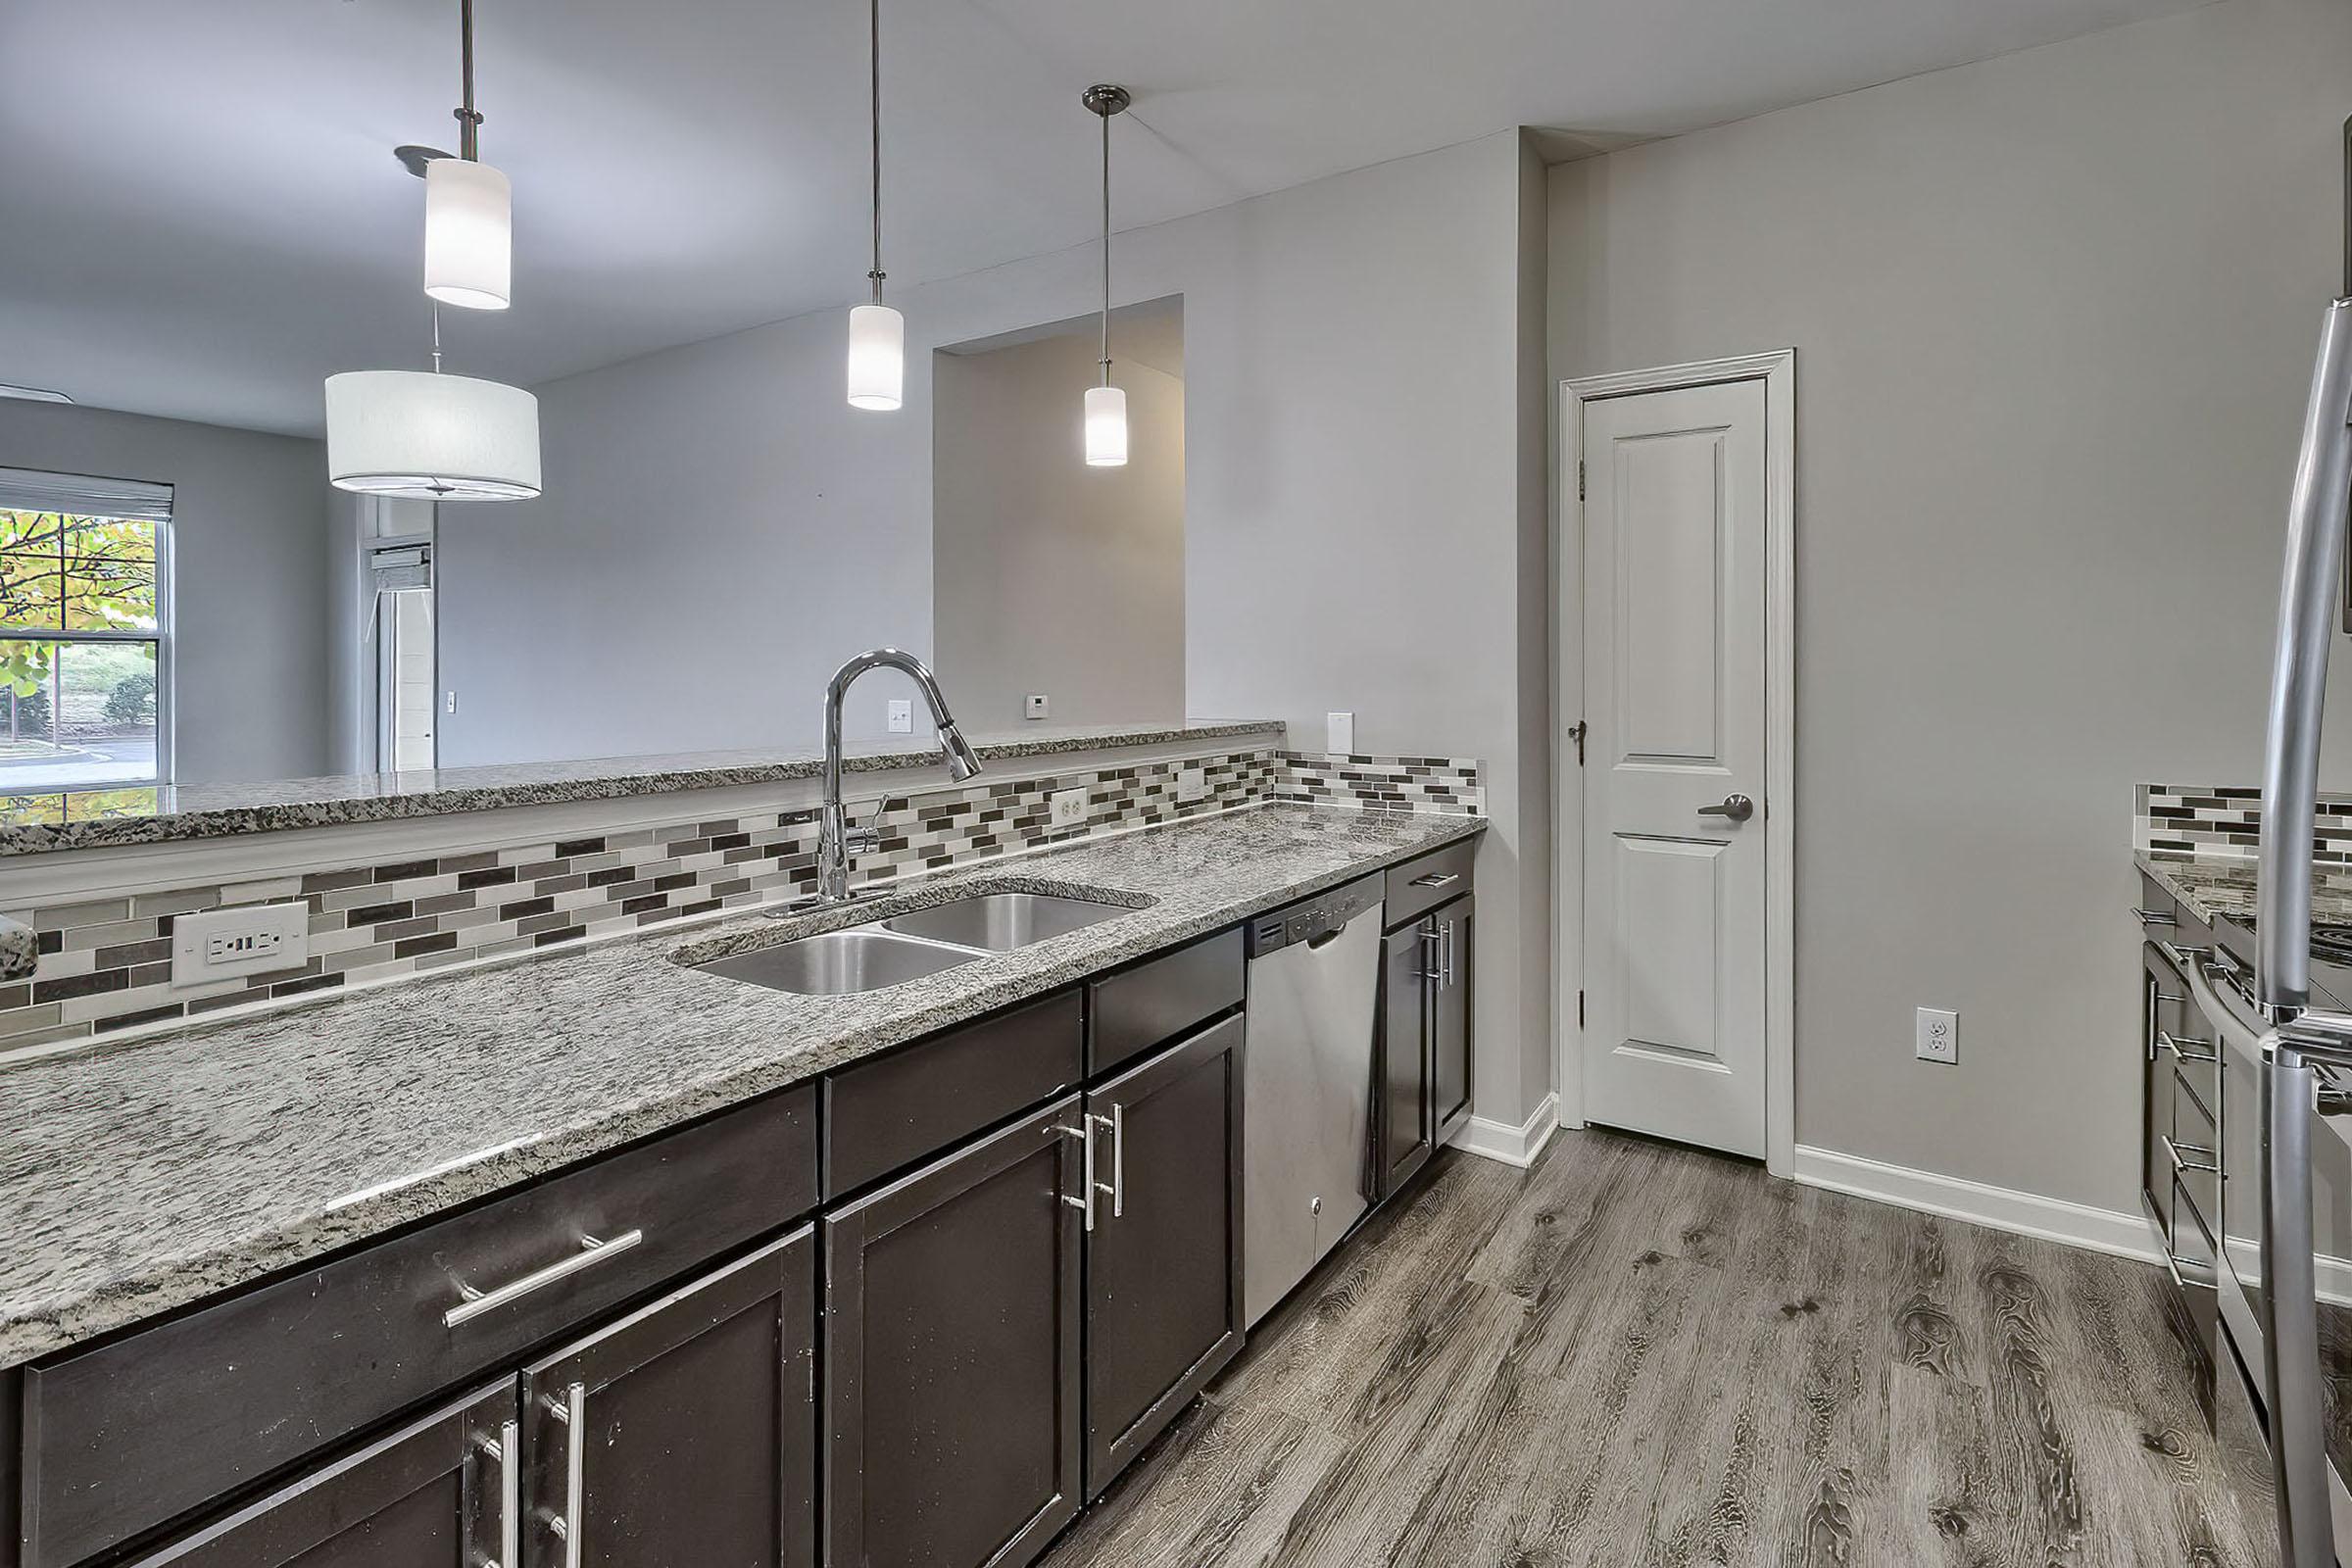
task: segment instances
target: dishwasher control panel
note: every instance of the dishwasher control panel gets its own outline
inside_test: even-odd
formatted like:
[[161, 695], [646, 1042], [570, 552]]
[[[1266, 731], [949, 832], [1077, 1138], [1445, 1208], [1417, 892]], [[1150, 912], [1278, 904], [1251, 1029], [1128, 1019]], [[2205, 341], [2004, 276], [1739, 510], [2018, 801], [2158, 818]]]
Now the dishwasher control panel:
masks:
[[1248, 931], [1248, 956], [1252, 958], [1293, 944], [1306, 942], [1336, 930], [1363, 912], [1381, 905], [1385, 879], [1376, 873], [1253, 919]]

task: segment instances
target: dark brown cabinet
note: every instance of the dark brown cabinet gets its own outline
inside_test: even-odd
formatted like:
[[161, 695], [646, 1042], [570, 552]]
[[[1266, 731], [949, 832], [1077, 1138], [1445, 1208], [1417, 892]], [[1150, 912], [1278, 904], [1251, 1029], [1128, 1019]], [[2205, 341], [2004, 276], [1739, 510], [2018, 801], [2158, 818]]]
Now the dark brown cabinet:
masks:
[[1096, 1497], [1235, 1354], [1246, 1338], [1241, 1266], [1243, 1019], [1234, 1015], [1091, 1092], [1086, 1102], [1095, 1177], [1092, 1224], [1086, 1235], [1087, 1496]]
[[805, 1227], [525, 1367], [521, 1380], [527, 1503], [522, 1563], [608, 1568], [808, 1568], [812, 1563], [815, 1469], [813, 1230]]
[[1078, 1511], [1081, 1486], [1081, 1260], [1085, 1126], [1081, 1099], [1073, 1094], [857, 1201], [824, 1219], [824, 1560], [829, 1568], [1012, 1568], [1030, 1561]]
[[1384, 940], [1381, 996], [1382, 1030], [1374, 1112], [1378, 1150], [1378, 1198], [1396, 1192], [1425, 1165], [1436, 1146], [1428, 1042], [1438, 939], [1434, 921], [1426, 919], [1389, 933]]
[[474, 1568], [486, 1562], [512, 1563], [519, 1504], [514, 1485], [516, 1398], [511, 1380], [444, 1408], [292, 1482], [159, 1551], [135, 1558], [131, 1568]]
[[1384, 943], [1381, 1009], [1382, 1027], [1375, 1124], [1380, 1197], [1385, 1200], [1408, 1183], [1471, 1113], [1471, 987], [1474, 900], [1465, 895], [1388, 933]]

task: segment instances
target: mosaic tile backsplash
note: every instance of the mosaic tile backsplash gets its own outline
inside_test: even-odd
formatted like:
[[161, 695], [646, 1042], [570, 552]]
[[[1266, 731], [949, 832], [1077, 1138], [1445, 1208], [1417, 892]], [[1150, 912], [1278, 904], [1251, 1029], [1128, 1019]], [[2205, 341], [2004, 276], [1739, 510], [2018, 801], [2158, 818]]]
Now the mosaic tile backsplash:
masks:
[[1273, 786], [1276, 799], [1321, 805], [1483, 814], [1484, 797], [1477, 763], [1455, 760], [1413, 758], [1383, 759], [1367, 755], [1283, 753], [1283, 766]]
[[[323, 990], [392, 979], [813, 892], [816, 828], [812, 809], [796, 809], [371, 864], [226, 886], [210, 885], [4, 913], [31, 928], [38, 956], [30, 976], [0, 984], [0, 1054], [201, 1019], [221, 1009], [291, 1003]], [[1262, 748], [891, 796], [856, 817], [881, 830], [880, 849], [859, 858], [852, 880], [859, 885], [1083, 837], [1283, 800], [1388, 809], [1479, 812], [1484, 803], [1476, 763], [1433, 760], [1302, 757]], [[199, 909], [295, 899], [310, 905], [311, 956], [305, 967], [191, 988], [170, 987], [173, 919]], [[1082, 785], [1094, 797], [1088, 825], [1055, 831], [1050, 827], [1050, 795]], [[1179, 775], [1191, 767], [1203, 770], [1202, 798], [1179, 804]]]
[[[2261, 818], [2259, 787], [2199, 787], [2148, 784], [2135, 787], [2134, 848], [2144, 851], [2252, 859], [2256, 852]], [[2316, 863], [2352, 865], [2352, 796], [2322, 794], [2318, 798], [2312, 853]]]

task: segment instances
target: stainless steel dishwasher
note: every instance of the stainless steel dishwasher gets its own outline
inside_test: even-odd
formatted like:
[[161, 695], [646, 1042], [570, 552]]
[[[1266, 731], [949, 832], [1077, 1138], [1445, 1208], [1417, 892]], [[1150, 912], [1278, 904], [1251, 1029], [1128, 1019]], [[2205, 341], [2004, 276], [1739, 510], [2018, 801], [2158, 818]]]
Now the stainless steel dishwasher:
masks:
[[1245, 1308], [1251, 1326], [1295, 1288], [1368, 1207], [1374, 1175], [1371, 1131], [1383, 879], [1375, 874], [1255, 920], [1248, 933], [1247, 1034], [1244, 1129]]

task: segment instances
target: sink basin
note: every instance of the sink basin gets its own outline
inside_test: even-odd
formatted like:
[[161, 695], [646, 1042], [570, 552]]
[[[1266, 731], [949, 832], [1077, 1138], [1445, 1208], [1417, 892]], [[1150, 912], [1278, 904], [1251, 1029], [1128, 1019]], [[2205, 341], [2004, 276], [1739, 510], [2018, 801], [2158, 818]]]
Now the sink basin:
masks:
[[820, 934], [695, 965], [699, 970], [780, 991], [806, 995], [834, 996], [866, 992], [921, 978], [982, 956], [978, 951], [864, 927]]
[[1121, 906], [1057, 895], [1011, 892], [976, 896], [920, 908], [880, 922], [887, 931], [994, 952], [1014, 950], [1089, 926], [1128, 911]]

